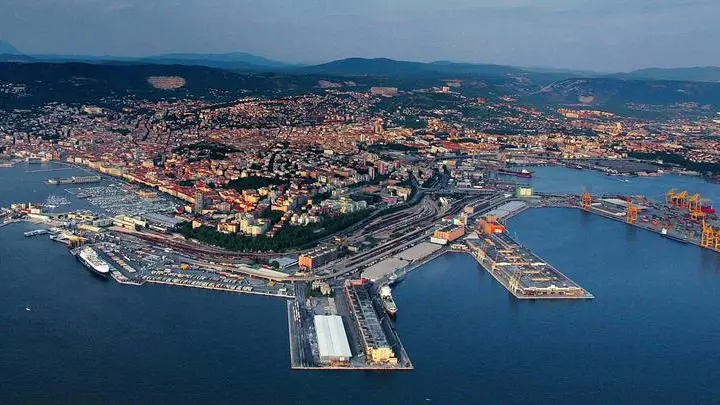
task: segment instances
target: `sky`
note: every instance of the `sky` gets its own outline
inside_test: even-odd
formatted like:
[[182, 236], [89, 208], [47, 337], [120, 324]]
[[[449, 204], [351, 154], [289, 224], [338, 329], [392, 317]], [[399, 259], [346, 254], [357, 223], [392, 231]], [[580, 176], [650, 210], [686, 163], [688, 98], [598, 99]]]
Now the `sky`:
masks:
[[65, 54], [139, 56], [176, 52], [219, 53], [228, 52], [247, 52], [289, 63], [316, 63], [349, 57], [386, 57], [403, 60], [428, 61], [439, 60], [592, 70], [606, 72], [624, 71], [647, 67], [720, 66], [720, 0], [253, 0], [0, 0], [0, 37], [27, 54]]

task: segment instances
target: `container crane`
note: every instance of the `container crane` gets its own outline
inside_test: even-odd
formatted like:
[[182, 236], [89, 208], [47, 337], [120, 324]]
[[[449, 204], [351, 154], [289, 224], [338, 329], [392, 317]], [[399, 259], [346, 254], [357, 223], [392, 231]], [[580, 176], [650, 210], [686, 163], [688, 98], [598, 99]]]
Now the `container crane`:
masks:
[[676, 189], [670, 189], [666, 194], [666, 204], [667, 206], [671, 206], [674, 205], [675, 199], [674, 201], [675, 196], [677, 193]]
[[703, 224], [701, 240], [701, 245], [706, 248], [713, 249], [718, 249], [718, 242], [720, 242], [716, 239], [720, 236], [720, 232], [712, 226], [707, 223], [707, 221], [703, 220]]
[[675, 203], [674, 205], [679, 208], [684, 209], [688, 207], [688, 193], [687, 191], [683, 191], [679, 193], [677, 193], [674, 197]]
[[585, 210], [589, 210], [591, 207], [592, 201], [592, 197], [590, 193], [586, 192], [585, 191], [582, 195], [582, 199], [581, 208]]
[[630, 198], [627, 199], [627, 203], [626, 222], [629, 224], [636, 224], [637, 222], [639, 210], [638, 207], [633, 204]]

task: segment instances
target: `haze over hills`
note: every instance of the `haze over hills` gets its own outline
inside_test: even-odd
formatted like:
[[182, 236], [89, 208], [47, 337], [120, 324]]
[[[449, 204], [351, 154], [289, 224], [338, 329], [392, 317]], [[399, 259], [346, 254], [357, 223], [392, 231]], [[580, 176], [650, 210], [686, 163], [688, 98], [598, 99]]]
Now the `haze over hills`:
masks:
[[20, 55], [21, 53], [20, 51], [9, 43], [1, 39], [0, 40], [0, 55]]
[[621, 79], [662, 80], [720, 82], [720, 67], [650, 68], [612, 74], [557, 68], [542, 68], [509, 66], [505, 65], [468, 63], [446, 61], [426, 62], [403, 61], [386, 58], [364, 58], [354, 57], [306, 66], [282, 62], [243, 52], [217, 53], [171, 53], [140, 57], [119, 57], [108, 55], [97, 56], [91, 55], [26, 55], [6, 41], [0, 40], [0, 61], [40, 61], [106, 63], [173, 64], [203, 66], [242, 72], [276, 72], [290, 74], [328, 74], [340, 76], [474, 75], [488, 76], [505, 75], [516, 75], [524, 73], [543, 74], [549, 79], [560, 80], [567, 78], [590, 77], [607, 77]]
[[649, 68], [637, 70], [626, 73], [619, 73], [612, 76], [625, 79], [667, 80], [683, 80], [709, 82], [720, 82], [720, 67], [712, 66], [706, 67], [669, 68]]

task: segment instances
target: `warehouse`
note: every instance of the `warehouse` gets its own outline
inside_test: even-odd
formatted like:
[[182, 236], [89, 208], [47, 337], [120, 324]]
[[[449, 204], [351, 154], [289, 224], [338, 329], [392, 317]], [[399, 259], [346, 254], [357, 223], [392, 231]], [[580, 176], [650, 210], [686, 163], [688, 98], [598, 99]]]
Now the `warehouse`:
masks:
[[317, 335], [320, 355], [320, 361], [323, 363], [340, 362], [349, 362], [351, 355], [350, 348], [341, 317], [336, 315], [316, 315], [314, 318], [314, 324]]

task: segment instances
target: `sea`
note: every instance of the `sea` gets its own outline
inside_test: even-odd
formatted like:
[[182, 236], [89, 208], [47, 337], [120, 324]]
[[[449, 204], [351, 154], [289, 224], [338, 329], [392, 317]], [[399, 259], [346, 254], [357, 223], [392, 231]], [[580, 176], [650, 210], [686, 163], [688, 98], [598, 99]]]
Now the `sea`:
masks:
[[[399, 310], [395, 325], [416, 369], [408, 372], [296, 371], [290, 369], [286, 304], [282, 299], [156, 285], [128, 286], [98, 279], [76, 262], [64, 246], [42, 237], [24, 238], [22, 233], [38, 226], [21, 222], [0, 228], [0, 404], [306, 404], [310, 403], [375, 404], [601, 404], [638, 403], [655, 404], [720, 403], [720, 254], [675, 242], [645, 231], [576, 210], [551, 208], [528, 210], [508, 222], [512, 235], [592, 293], [597, 298], [585, 301], [517, 301], [467, 254], [446, 254], [411, 272], [393, 291]], [[720, 202], [720, 187], [692, 177], [631, 178], [629, 183], [593, 172], [554, 167], [537, 168], [532, 184], [537, 191], [641, 194], [660, 199], [670, 187], [698, 192]], [[82, 174], [54, 163], [0, 169], [0, 207], [19, 201], [41, 201], [51, 194], [63, 193], [64, 187], [43, 184], [46, 178]]]

